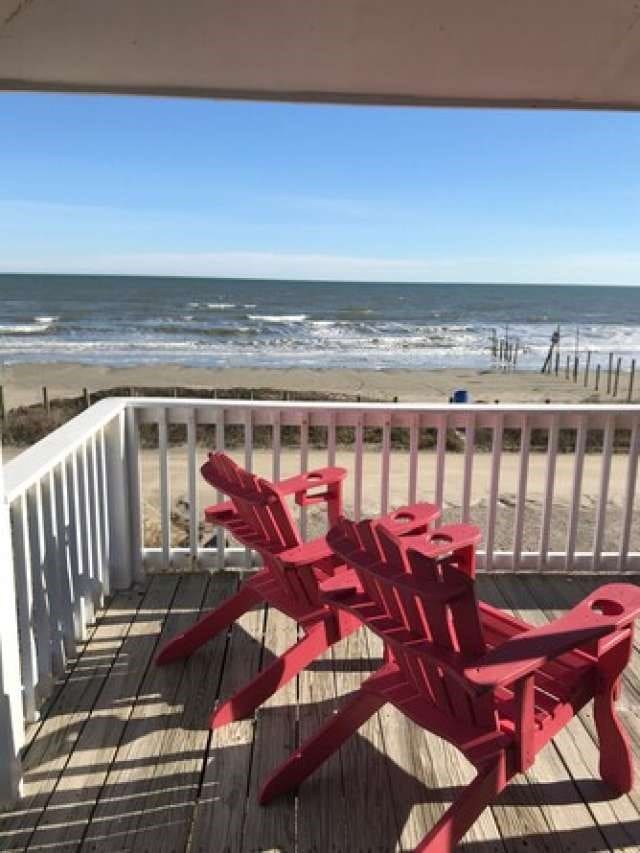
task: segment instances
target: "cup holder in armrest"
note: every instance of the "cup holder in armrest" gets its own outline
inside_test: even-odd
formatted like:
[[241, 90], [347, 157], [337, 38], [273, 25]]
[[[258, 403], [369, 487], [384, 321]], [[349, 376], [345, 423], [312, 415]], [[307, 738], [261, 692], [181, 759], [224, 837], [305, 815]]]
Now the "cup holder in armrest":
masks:
[[616, 601], [599, 597], [590, 603], [590, 609], [595, 612], [603, 615], [612, 617], [621, 615], [625, 609], [623, 605]]

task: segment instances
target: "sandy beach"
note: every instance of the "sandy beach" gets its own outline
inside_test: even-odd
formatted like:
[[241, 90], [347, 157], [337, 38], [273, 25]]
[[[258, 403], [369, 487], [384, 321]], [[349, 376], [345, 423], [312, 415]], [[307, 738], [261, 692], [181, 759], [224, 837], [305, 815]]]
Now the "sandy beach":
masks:
[[[391, 401], [396, 395], [401, 402], [445, 402], [453, 389], [462, 388], [469, 390], [473, 402], [545, 402], [596, 402], [608, 400], [607, 395], [558, 376], [529, 371], [505, 372], [498, 370], [463, 369], [459, 368], [423, 370], [310, 369], [242, 368], [206, 369], [167, 364], [120, 368], [69, 363], [19, 364], [0, 367], [0, 384], [4, 389], [6, 408], [37, 403], [41, 400], [42, 386], [47, 386], [50, 397], [77, 397], [86, 387], [90, 392], [117, 387], [159, 387], [194, 389], [267, 388], [283, 392], [292, 392], [301, 399], [305, 393], [323, 391], [329, 394], [357, 395], [382, 401]], [[620, 382], [621, 393], [626, 387], [626, 377], [622, 376]]]

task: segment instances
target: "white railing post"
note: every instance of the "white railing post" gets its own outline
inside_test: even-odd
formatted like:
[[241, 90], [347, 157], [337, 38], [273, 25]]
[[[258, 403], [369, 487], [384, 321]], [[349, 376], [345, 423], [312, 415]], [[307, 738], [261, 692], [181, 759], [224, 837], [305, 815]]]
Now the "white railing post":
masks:
[[123, 408], [105, 427], [106, 449], [108, 519], [109, 521], [108, 566], [111, 590], [126, 589], [131, 586], [134, 578], [134, 556], [131, 551], [131, 520], [126, 433], [126, 413]]
[[0, 441], [0, 576], [2, 580], [0, 586], [0, 808], [11, 807], [21, 795], [21, 773], [20, 752], [24, 739], [24, 731], [16, 606], [16, 599], [11, 537], [9, 506], [5, 499], [2, 463], [2, 450]]

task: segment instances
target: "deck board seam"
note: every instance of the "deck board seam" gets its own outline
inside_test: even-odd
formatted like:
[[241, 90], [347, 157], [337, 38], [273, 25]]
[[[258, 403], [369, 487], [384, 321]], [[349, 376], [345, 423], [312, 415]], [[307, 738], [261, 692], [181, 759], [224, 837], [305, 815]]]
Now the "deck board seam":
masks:
[[[98, 806], [102, 801], [102, 796], [108, 779], [116, 760], [128, 725], [136, 705], [140, 690], [149, 669], [149, 666], [153, 664], [155, 656], [152, 651], [146, 667], [139, 680], [134, 701], [131, 705], [131, 709], [123, 726], [104, 777], [104, 781], [92, 805], [76, 850], [80, 853], [85, 843], [87, 834]], [[163, 619], [154, 644], [153, 651], [157, 648], [163, 629], [180, 587], [181, 580], [175, 586], [173, 593], [164, 613]], [[131, 620], [130, 627], [133, 625], [140, 609], [151, 587], [153, 580], [152, 578], [146, 585], [134, 618]], [[121, 646], [113, 662], [119, 657]], [[128, 636], [130, 628], [126, 631]]]
[[[185, 853], [191, 850], [195, 819], [197, 807], [201, 799], [206, 772], [207, 762], [213, 735], [213, 730], [209, 728], [207, 736], [207, 741], [202, 754], [200, 773], [197, 789], [193, 801], [189, 821], [189, 826], [186, 836], [184, 849]], [[233, 625], [229, 625], [225, 633], [225, 645], [221, 660], [220, 669], [215, 691], [214, 704], [218, 702], [223, 681], [226, 663], [230, 648], [231, 636]], [[216, 583], [215, 576], [211, 575], [204, 595], [203, 604], [207, 599], [211, 586]], [[238, 586], [236, 581], [236, 592]]]
[[[141, 595], [136, 607], [131, 616], [126, 630], [120, 639], [117, 650], [114, 654], [107, 670], [102, 678], [102, 682], [94, 698], [93, 703], [79, 729], [75, 741], [57, 775], [55, 783], [48, 794], [26, 843], [24, 849], [28, 851], [51, 801], [58, 788], [59, 783], [72, 758], [76, 745], [81, 737], [102, 692], [110, 674], [118, 658], [124, 643], [129, 634], [145, 595]], [[73, 668], [64, 683], [65, 685], [79, 664], [90, 644], [92, 638], [103, 620], [107, 618], [110, 609], [105, 607], [100, 618], [96, 620], [91, 635], [83, 645], [82, 653], [77, 657]], [[116, 598], [115, 594], [110, 600], [109, 608]], [[47, 717], [43, 716], [43, 722]]]
[[[247, 774], [246, 787], [243, 808], [243, 817], [241, 825], [239, 850], [244, 850], [245, 832], [246, 824], [248, 813], [249, 800], [251, 795], [251, 782], [254, 759], [257, 723], [256, 718], [256, 714], [259, 710], [253, 715], [252, 726], [252, 735]], [[258, 673], [262, 670], [264, 663], [267, 621], [271, 609], [269, 605], [265, 604], [263, 612], [263, 617], [261, 635], [261, 646]]]

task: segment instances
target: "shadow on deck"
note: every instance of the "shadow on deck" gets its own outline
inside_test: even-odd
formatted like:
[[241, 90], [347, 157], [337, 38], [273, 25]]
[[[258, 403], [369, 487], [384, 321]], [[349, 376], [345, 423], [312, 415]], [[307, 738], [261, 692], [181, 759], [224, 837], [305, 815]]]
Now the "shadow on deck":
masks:
[[[220, 636], [185, 663], [157, 669], [152, 660], [160, 642], [181, 630], [236, 588], [237, 575], [155, 575], [145, 588], [114, 596], [55, 694], [41, 723], [33, 728], [25, 760], [25, 796], [18, 809], [0, 816], [0, 850], [111, 851], [383, 851], [412, 849], [472, 775], [472, 770], [450, 746], [424, 733], [391, 708], [384, 708], [301, 788], [297, 797], [286, 797], [264, 809], [257, 804], [257, 791], [269, 771], [295, 748], [380, 661], [379, 641], [362, 631], [350, 636], [278, 693], [250, 720], [235, 723], [210, 734], [205, 725], [217, 697], [226, 697], [295, 638], [296, 626], [278, 613], [261, 608], [245, 615], [227, 636]], [[598, 779], [595, 729], [590, 706], [547, 747], [528, 774], [518, 777], [492, 809], [487, 810], [467, 835], [461, 849], [468, 852], [640, 850], [640, 783], [630, 795], [613, 799]], [[538, 623], [573, 605], [595, 586], [611, 579], [565, 579], [548, 576], [482, 577], [479, 592], [484, 599]], [[636, 757], [640, 756], [640, 655], [637, 648], [624, 680], [621, 713], [630, 732]]]

